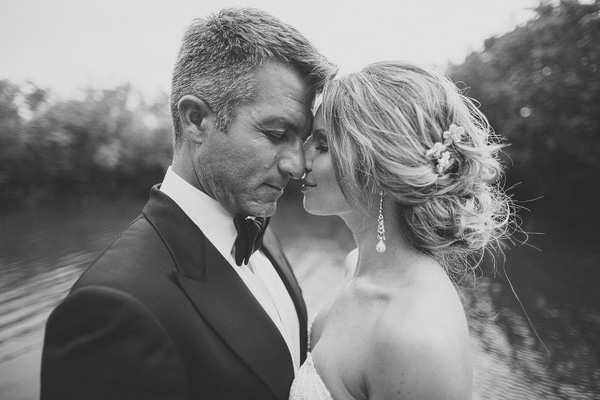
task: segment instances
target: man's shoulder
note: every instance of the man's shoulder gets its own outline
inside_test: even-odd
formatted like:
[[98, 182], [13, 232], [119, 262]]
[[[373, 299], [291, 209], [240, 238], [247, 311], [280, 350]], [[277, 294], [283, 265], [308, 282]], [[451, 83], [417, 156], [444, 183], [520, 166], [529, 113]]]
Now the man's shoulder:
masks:
[[125, 285], [134, 283], [139, 280], [143, 281], [145, 276], [149, 278], [171, 270], [173, 261], [167, 248], [156, 230], [144, 216], [140, 216], [130, 223], [84, 272], [71, 291], [86, 286], [100, 285], [110, 287], [121, 287]]

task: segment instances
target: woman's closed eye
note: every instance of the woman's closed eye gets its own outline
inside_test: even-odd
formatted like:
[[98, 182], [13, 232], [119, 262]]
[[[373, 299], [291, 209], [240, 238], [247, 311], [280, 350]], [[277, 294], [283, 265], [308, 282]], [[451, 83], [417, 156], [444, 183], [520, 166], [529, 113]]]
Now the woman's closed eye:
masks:
[[317, 144], [315, 148], [319, 151], [323, 153], [328, 151], [329, 149], [328, 144], [325, 142], [321, 142]]
[[311, 141], [312, 143], [311, 144], [315, 146], [314, 148], [318, 151], [322, 153], [326, 152], [330, 149], [329, 148], [327, 140], [327, 137], [323, 130], [319, 129], [320, 130], [315, 130], [311, 136], [312, 137]]

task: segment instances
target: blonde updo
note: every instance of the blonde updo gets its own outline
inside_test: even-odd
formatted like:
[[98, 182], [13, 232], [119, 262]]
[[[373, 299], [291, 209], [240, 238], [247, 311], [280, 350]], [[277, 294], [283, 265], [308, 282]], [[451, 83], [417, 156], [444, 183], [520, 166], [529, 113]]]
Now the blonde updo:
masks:
[[[512, 223], [513, 205], [500, 186], [503, 171], [497, 157], [500, 145], [486, 118], [470, 100], [462, 95], [453, 83], [444, 77], [416, 66], [399, 62], [382, 62], [368, 66], [361, 71], [329, 82], [323, 91], [322, 108], [326, 128], [330, 133], [328, 141], [338, 181], [346, 198], [353, 207], [366, 212], [372, 207], [378, 189], [384, 189], [387, 198], [392, 198], [397, 204], [400, 227], [408, 240], [416, 250], [435, 257], [453, 278], [463, 278], [469, 267], [477, 265], [485, 250], [497, 248]], [[454, 164], [441, 174], [437, 169], [434, 161], [425, 154], [437, 142], [444, 142], [443, 134], [453, 124], [465, 128], [462, 140], [447, 147]]]

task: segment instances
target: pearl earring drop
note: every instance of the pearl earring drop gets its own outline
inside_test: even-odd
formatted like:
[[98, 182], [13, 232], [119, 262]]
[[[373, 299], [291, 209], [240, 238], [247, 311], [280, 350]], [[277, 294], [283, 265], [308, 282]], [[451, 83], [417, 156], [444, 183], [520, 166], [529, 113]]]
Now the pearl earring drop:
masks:
[[382, 253], [386, 251], [386, 246], [385, 241], [386, 239], [385, 234], [385, 230], [383, 212], [383, 205], [384, 191], [381, 189], [379, 193], [380, 197], [379, 211], [378, 220], [377, 237], [378, 241], [376, 248], [377, 252]]

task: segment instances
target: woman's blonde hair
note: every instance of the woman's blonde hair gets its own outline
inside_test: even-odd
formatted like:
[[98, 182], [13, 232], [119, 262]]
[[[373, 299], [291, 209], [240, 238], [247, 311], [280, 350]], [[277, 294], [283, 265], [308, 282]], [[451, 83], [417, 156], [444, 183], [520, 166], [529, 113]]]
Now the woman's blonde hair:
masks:
[[[453, 278], [461, 280], [469, 266], [477, 265], [486, 249], [497, 248], [502, 237], [506, 235], [513, 219], [513, 205], [500, 186], [503, 170], [497, 156], [501, 147], [486, 118], [470, 100], [461, 94], [455, 85], [445, 77], [410, 64], [398, 62], [383, 62], [369, 65], [361, 71], [329, 82], [323, 91], [322, 106], [324, 120], [329, 134], [329, 144], [338, 181], [346, 198], [352, 206], [365, 212], [371, 209], [380, 189], [384, 190], [386, 197], [396, 201], [400, 226], [407, 239], [416, 250], [435, 257]], [[462, 140], [446, 147], [454, 161], [448, 170], [440, 174], [433, 159], [425, 155], [437, 142], [444, 142], [443, 133], [449, 130], [452, 123], [465, 129]]]

